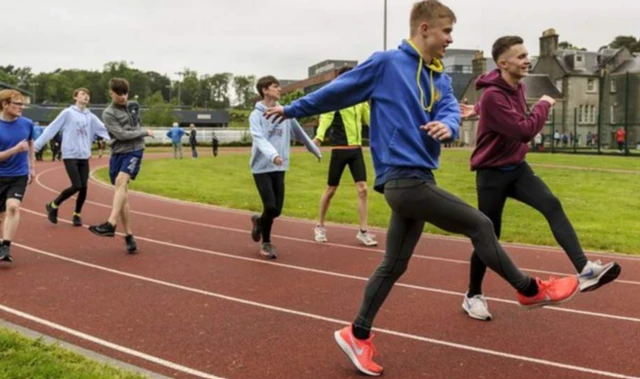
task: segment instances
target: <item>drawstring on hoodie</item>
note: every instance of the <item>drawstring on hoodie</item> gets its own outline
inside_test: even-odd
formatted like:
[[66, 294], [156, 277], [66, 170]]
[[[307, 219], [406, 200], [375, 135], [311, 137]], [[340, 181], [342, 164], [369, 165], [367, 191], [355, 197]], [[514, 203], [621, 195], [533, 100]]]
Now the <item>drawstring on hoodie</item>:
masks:
[[[432, 110], [435, 103], [435, 87], [433, 84], [433, 71], [442, 72], [443, 65], [438, 59], [434, 59], [430, 64], [426, 64], [420, 52], [415, 44], [410, 39], [406, 39], [407, 43], [415, 50], [419, 57], [419, 62], [417, 71], [416, 76], [416, 81], [420, 94], [420, 101], [422, 108], [426, 111], [430, 113]], [[429, 105], [425, 105], [425, 94], [420, 82], [421, 73], [423, 64], [430, 68], [429, 74], [430, 96], [430, 100]]]

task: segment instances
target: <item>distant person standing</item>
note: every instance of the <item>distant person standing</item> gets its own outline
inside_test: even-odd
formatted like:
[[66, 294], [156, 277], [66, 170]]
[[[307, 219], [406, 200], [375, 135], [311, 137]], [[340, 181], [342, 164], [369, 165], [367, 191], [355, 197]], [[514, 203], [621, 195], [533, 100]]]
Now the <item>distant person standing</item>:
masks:
[[[35, 122], [34, 125], [33, 135], [33, 139], [35, 140], [43, 134], [44, 128], [38, 123], [40, 122]], [[35, 153], [35, 157], [36, 161], [41, 161], [43, 160], [42, 156], [43, 156], [44, 149], [43, 149], [38, 152]]]
[[217, 157], [218, 153], [219, 141], [218, 137], [217, 137], [215, 132], [212, 132], [212, 145], [213, 153], [214, 157]]
[[196, 127], [192, 122], [189, 127], [189, 131], [187, 134], [189, 137], [189, 142], [191, 149], [192, 155], [192, 159], [194, 159], [198, 158], [197, 147], [197, 134]]
[[624, 148], [626, 136], [626, 132], [624, 128], [620, 127], [616, 132], [616, 140], [618, 147], [619, 152], [624, 152]]
[[178, 123], [174, 122], [172, 128], [167, 132], [166, 136], [171, 139], [173, 150], [174, 159], [183, 159], [183, 155], [182, 138], [185, 133], [179, 126]]
[[52, 161], [55, 161], [56, 159], [61, 160], [61, 150], [62, 136], [62, 132], [58, 132], [53, 138], [50, 142], [50, 147], [52, 151]]

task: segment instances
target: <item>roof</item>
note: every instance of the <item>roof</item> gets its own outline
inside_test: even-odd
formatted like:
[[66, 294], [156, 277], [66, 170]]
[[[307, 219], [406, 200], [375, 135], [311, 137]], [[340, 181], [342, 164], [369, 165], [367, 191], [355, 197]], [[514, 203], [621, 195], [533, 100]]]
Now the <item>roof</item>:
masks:
[[551, 81], [548, 75], [544, 74], [529, 74], [522, 79], [522, 83], [524, 84], [526, 89], [525, 94], [526, 98], [531, 99], [537, 99], [544, 95], [547, 95], [555, 99], [563, 97], [561, 92], [557, 88]]
[[[178, 117], [181, 123], [208, 124], [228, 124], [230, 116], [228, 111], [224, 110], [205, 110], [201, 111], [185, 110], [174, 110], [173, 114]], [[51, 107], [44, 107], [31, 105], [23, 110], [23, 115], [35, 121], [42, 122], [50, 122], [53, 118], [52, 116], [54, 112], [62, 107], [53, 108]], [[100, 119], [102, 119], [102, 113], [106, 107], [90, 107], [89, 110]], [[146, 110], [143, 108], [141, 114]]]
[[640, 72], [640, 57], [636, 57], [633, 59], [629, 59], [625, 61], [617, 67], [610, 73], [614, 74], [628, 72], [636, 73]]
[[[600, 67], [599, 53], [595, 52], [582, 51], [563, 49], [557, 51], [555, 58], [566, 73], [579, 74], [596, 75]], [[578, 63], [578, 57], [582, 57], [583, 68]]]
[[469, 84], [475, 76], [470, 73], [449, 73], [448, 75], [451, 77], [453, 90], [456, 99], [460, 100], [463, 96]]
[[12, 85], [8, 83], [0, 81], [0, 89], [11, 89], [16, 90], [25, 95], [32, 97], [34, 96], [33, 93], [20, 88]]

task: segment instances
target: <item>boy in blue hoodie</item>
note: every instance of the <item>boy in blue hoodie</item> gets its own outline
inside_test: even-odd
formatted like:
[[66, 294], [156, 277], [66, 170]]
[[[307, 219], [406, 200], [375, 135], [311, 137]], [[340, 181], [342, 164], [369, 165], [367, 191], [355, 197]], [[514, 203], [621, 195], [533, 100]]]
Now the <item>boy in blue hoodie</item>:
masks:
[[36, 140], [35, 145], [36, 152], [41, 151], [51, 139], [55, 137], [58, 133], [62, 133], [61, 153], [67, 173], [71, 182], [71, 186], [62, 191], [56, 199], [45, 205], [49, 222], [57, 224], [59, 206], [66, 200], [77, 193], [76, 206], [73, 214], [72, 221], [74, 226], [82, 226], [81, 213], [87, 194], [87, 186], [89, 174], [89, 159], [91, 155], [91, 148], [94, 137], [98, 136], [109, 141], [108, 131], [100, 120], [86, 108], [90, 98], [90, 91], [85, 88], [77, 88], [73, 93], [74, 105], [64, 109]]
[[178, 159], [178, 157], [183, 160], [183, 149], [181, 140], [185, 132], [179, 127], [178, 123], [174, 122], [171, 129], [166, 133], [166, 136], [171, 139], [173, 150], [174, 159]]
[[291, 140], [291, 135], [306, 146], [306, 148], [320, 160], [321, 156], [320, 151], [294, 118], [281, 123], [273, 123], [263, 117], [263, 113], [270, 107], [276, 106], [281, 94], [280, 83], [274, 76], [266, 76], [257, 81], [257, 90], [263, 100], [257, 103], [249, 118], [251, 135], [253, 139], [250, 163], [251, 170], [263, 204], [263, 212], [261, 216], [253, 215], [251, 219], [253, 224], [252, 233], [252, 239], [256, 242], [263, 240], [259, 251], [260, 255], [269, 259], [277, 258], [275, 247], [271, 244], [271, 230], [274, 219], [280, 215], [283, 207], [285, 190], [285, 172], [288, 171]]
[[377, 53], [351, 71], [344, 74], [323, 88], [297, 100], [287, 107], [276, 106], [265, 112], [265, 117], [301, 117], [340, 109], [371, 99], [370, 141], [375, 173], [374, 190], [382, 192], [392, 210], [384, 259], [368, 281], [359, 313], [353, 324], [335, 332], [334, 338], [359, 371], [368, 375], [377, 376], [382, 374], [383, 368], [373, 360], [375, 350], [370, 332], [374, 318], [396, 282], [404, 272], [423, 231], [424, 223], [428, 222], [444, 230], [465, 235], [470, 238], [480, 259], [517, 290], [517, 298], [521, 305], [531, 307], [561, 302], [574, 295], [579, 285], [575, 276], [541, 282], [522, 273], [513, 263], [496, 238], [491, 222], [483, 214], [460, 199], [437, 187], [432, 171], [438, 168], [441, 143], [455, 138], [459, 131], [460, 116], [459, 105], [452, 92], [451, 80], [443, 71], [441, 59], [452, 40], [451, 34], [456, 17], [452, 10], [436, 0], [427, 0], [414, 3], [410, 18], [410, 38], [402, 42], [399, 49]]

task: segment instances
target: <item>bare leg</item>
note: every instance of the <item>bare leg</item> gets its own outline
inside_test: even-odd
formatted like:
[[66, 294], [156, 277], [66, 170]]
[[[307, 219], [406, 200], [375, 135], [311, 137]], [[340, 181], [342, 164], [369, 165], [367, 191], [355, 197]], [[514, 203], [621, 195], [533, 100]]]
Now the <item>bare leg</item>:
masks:
[[108, 220], [110, 224], [115, 226], [120, 215], [121, 215], [125, 202], [127, 202], [128, 190], [128, 184], [130, 177], [130, 175], [124, 172], [120, 172], [116, 178], [115, 183], [115, 189], [112, 208], [112, 211]]
[[320, 205], [320, 211], [318, 225], [323, 226], [325, 221], [326, 216], [331, 200], [335, 194], [337, 190], [338, 186], [328, 186], [323, 194], [321, 198]]
[[368, 212], [367, 203], [368, 191], [366, 182], [362, 181], [356, 183], [356, 187], [358, 194], [359, 202], [358, 207], [360, 222], [360, 230], [367, 230], [368, 218]]

